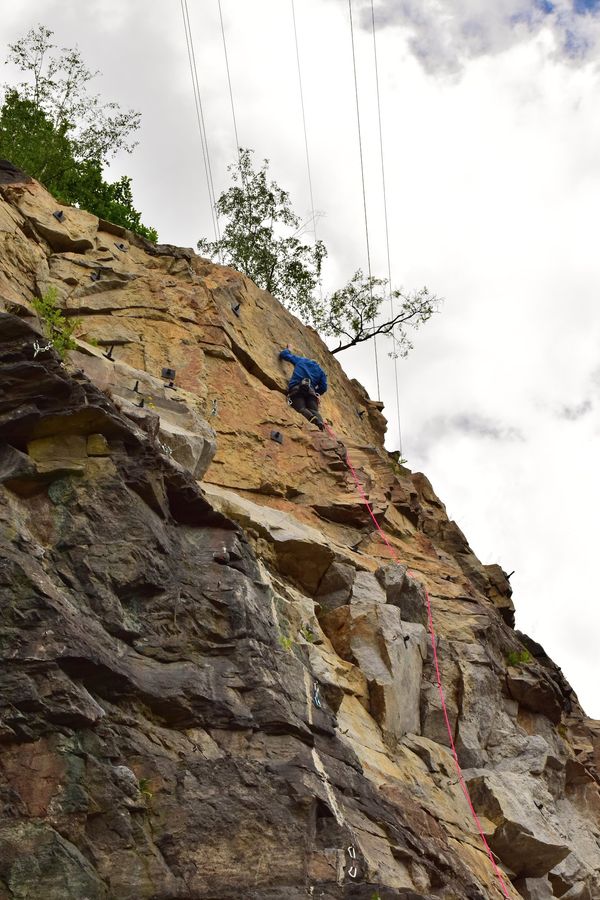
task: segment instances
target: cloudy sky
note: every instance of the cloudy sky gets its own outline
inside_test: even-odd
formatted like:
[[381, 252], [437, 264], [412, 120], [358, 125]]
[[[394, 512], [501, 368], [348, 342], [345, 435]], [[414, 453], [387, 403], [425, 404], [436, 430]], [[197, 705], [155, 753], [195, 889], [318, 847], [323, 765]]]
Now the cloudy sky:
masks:
[[[393, 282], [408, 290], [426, 285], [445, 299], [441, 313], [417, 334], [413, 354], [399, 365], [403, 453], [412, 469], [425, 472], [483, 562], [499, 562], [512, 575], [518, 627], [542, 643], [572, 683], [588, 713], [600, 718], [599, 664], [600, 600], [597, 583], [600, 443], [600, 345], [598, 221], [600, 206], [600, 74], [596, 62], [600, 41], [600, 0], [375, 0]], [[192, 247], [200, 236], [211, 237], [211, 224], [179, 0], [22, 0], [3, 9], [0, 33], [2, 48], [40, 22], [53, 29], [58, 44], [79, 46], [89, 65], [102, 71], [96, 87], [105, 97], [142, 111], [143, 123], [135, 153], [115, 160], [110, 175], [132, 174], [136, 204], [165, 241]], [[366, 258], [347, 0], [295, 0], [318, 231], [330, 250], [324, 288], [339, 287]], [[271, 160], [271, 175], [290, 192], [298, 213], [310, 213], [290, 0], [222, 0], [240, 144]], [[216, 191], [227, 186], [226, 165], [234, 159], [235, 145], [217, 0], [188, 0]], [[387, 273], [369, 0], [353, 0], [373, 271]], [[388, 447], [398, 447], [393, 368], [385, 342], [379, 342], [382, 392], [390, 421]], [[376, 396], [372, 348], [344, 353], [342, 363]], [[5, 81], [17, 74], [6, 65]]]

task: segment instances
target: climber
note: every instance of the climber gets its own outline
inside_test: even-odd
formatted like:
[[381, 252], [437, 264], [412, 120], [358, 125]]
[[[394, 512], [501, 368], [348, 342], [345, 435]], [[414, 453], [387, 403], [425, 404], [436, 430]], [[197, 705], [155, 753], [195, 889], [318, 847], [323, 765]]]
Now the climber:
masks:
[[279, 353], [279, 358], [294, 363], [294, 369], [288, 384], [287, 396], [288, 402], [293, 408], [321, 430], [325, 428], [318, 410], [321, 395], [327, 391], [327, 378], [325, 373], [318, 363], [310, 359], [294, 355], [288, 346]]

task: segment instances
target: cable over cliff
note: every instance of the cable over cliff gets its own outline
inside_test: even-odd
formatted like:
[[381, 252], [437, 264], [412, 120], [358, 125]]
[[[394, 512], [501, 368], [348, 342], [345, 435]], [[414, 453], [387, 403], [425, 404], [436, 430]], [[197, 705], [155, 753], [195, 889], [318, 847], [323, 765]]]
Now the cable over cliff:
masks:
[[[600, 896], [600, 723], [587, 719], [564, 675], [534, 639], [515, 631], [510, 583], [500, 567], [481, 564], [424, 475], [400, 466], [383, 447], [386, 423], [381, 406], [348, 376], [317, 335], [237, 271], [210, 263], [186, 249], [153, 244], [76, 208], [62, 207], [42, 187], [6, 162], [0, 165], [0, 898], [294, 900], [305, 898], [484, 900], [499, 898], [594, 900]], [[277, 356], [287, 343], [326, 369], [330, 387], [320, 409], [335, 433], [318, 431], [286, 404], [288, 372]], [[61, 359], [33, 302], [53, 288], [60, 313], [75, 326], [75, 347]], [[426, 590], [430, 599], [449, 726], [466, 786], [495, 865], [488, 857], [456, 773], [428, 633]]]

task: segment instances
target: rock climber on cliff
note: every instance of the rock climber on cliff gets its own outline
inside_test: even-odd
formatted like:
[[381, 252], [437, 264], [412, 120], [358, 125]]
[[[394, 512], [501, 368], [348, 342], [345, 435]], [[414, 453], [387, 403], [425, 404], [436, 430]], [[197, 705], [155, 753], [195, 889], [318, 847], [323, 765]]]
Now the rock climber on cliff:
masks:
[[288, 346], [279, 353], [279, 358], [294, 364], [294, 369], [288, 384], [287, 394], [288, 402], [293, 408], [321, 430], [325, 429], [323, 421], [318, 409], [320, 398], [327, 390], [327, 378], [325, 373], [318, 363], [313, 360], [293, 354]]

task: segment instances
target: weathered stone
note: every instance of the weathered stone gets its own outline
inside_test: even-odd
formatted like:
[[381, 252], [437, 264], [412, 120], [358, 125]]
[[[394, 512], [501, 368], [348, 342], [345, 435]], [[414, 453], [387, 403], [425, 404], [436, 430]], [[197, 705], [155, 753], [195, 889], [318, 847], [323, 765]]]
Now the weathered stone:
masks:
[[46, 900], [80, 900], [84, 897], [90, 900], [99, 900], [110, 897], [106, 886], [79, 849], [46, 824], [39, 824], [22, 822], [0, 827], [0, 877], [10, 892], [10, 896], [22, 898], [40, 896], [40, 888]]
[[378, 581], [372, 573], [367, 571], [357, 571], [355, 577], [350, 598], [350, 603], [354, 604], [373, 603], [385, 603], [386, 599], [385, 594]]
[[[30, 179], [28, 182], [22, 181], [18, 188], [11, 186], [6, 189], [18, 210], [29, 222], [35, 231], [44, 238], [52, 249], [57, 252], [70, 252], [83, 253], [94, 248], [94, 240], [98, 225], [97, 217], [79, 209], [59, 205], [40, 185]], [[62, 213], [62, 217], [59, 221], [53, 214], [57, 212]]]
[[466, 779], [475, 808], [495, 824], [495, 829], [489, 840], [490, 846], [506, 866], [517, 875], [528, 878], [541, 878], [569, 855], [570, 851], [547, 815], [542, 815], [540, 801], [533, 798], [527, 777], [503, 773], [500, 777], [493, 774], [475, 775]]
[[230, 491], [207, 483], [204, 488], [209, 498], [227, 515], [231, 517], [251, 533], [253, 532], [273, 545], [281, 571], [294, 579], [312, 594], [316, 591], [325, 573], [329, 568], [334, 558], [334, 552], [315, 529], [300, 524], [281, 511], [257, 504], [242, 498]]
[[38, 471], [42, 474], [50, 474], [57, 475], [71, 472], [76, 474], [84, 471], [87, 455], [87, 444], [85, 436], [72, 434], [58, 434], [32, 440], [27, 446], [28, 455], [34, 460]]
[[6, 484], [12, 490], [18, 489], [19, 485], [26, 483], [31, 480], [31, 476], [35, 475], [37, 470], [35, 464], [29, 456], [12, 447], [7, 444], [0, 445], [0, 484]]
[[356, 574], [355, 567], [339, 561], [334, 561], [324, 575], [319, 584], [316, 594], [316, 598], [320, 608], [326, 612], [348, 603], [352, 592], [352, 588]]
[[427, 627], [428, 621], [426, 598], [424, 586], [415, 578], [407, 573], [407, 567], [397, 564], [380, 567], [375, 574], [385, 591], [387, 602], [399, 608], [403, 621], [417, 622]]
[[[551, 886], [555, 896], [599, 896], [600, 728], [586, 719], [563, 675], [536, 643], [509, 630], [508, 580], [501, 571], [481, 565], [426, 479], [392, 463], [382, 444], [383, 416], [358, 384], [350, 382], [319, 337], [241, 274], [198, 257], [190, 250], [152, 244], [71, 209], [46, 239], [41, 232], [56, 203], [31, 179], [0, 162], [0, 438], [17, 453], [1, 458], [18, 477], [0, 483], [0, 742], [0, 829], [51, 828], [78, 851], [93, 874], [91, 889], [64, 847], [54, 854], [64, 879], [28, 881], [20, 893], [5, 881], [13, 849], [0, 862], [0, 895], [32, 896], [41, 882], [50, 897], [92, 896], [96, 879], [113, 900], [145, 898], [299, 900], [312, 892], [332, 900], [406, 897], [500, 898], [497, 879], [477, 835], [455, 773], [431, 648], [423, 644], [423, 584], [428, 586], [448, 717], [462, 764], [480, 767], [466, 776], [493, 780], [489, 813], [479, 808], [480, 823], [501, 856], [508, 892], [517, 900], [509, 866], [525, 867], [519, 879]], [[323, 364], [331, 383], [321, 411], [335, 423], [336, 439], [314, 429], [284, 402], [290, 369], [276, 353], [286, 343]], [[97, 338], [104, 350], [81, 341], [62, 367], [52, 350], [34, 353], [40, 330], [30, 302], [52, 285], [69, 314], [83, 318], [77, 334]], [[86, 443], [82, 471], [39, 472], [24, 450], [34, 442], [65, 435]], [[506, 656], [523, 645], [532, 655], [527, 685], [511, 669], [513, 696], [507, 697]], [[416, 576], [391, 579], [389, 587], [370, 573], [390, 565], [392, 554]], [[30, 870], [47, 872], [47, 853], [40, 841], [25, 859]], [[379, 536], [346, 463], [347, 457], [388, 539]], [[571, 851], [546, 874], [531, 875], [526, 866], [547, 867], [565, 848]], [[96, 434], [106, 439], [111, 456], [92, 455]], [[165, 365], [177, 372], [173, 391], [160, 376]], [[335, 642], [333, 647], [315, 619], [316, 610]], [[73, 241], [70, 251], [51, 252], [64, 241]]]
[[515, 621], [515, 611], [514, 604], [512, 600], [512, 588], [509, 580], [503, 569], [497, 564], [483, 566], [484, 570], [488, 577], [490, 586], [487, 594], [499, 611], [503, 619], [510, 627], [514, 627]]
[[523, 900], [550, 900], [554, 895], [548, 877], [542, 878], [527, 878], [517, 879], [514, 883], [515, 888], [518, 890]]
[[321, 618], [321, 625], [339, 655], [357, 665], [369, 683], [371, 712], [384, 731], [400, 739], [407, 731], [418, 734], [420, 730], [420, 696], [423, 659], [426, 655], [426, 635], [421, 625], [401, 622], [399, 611], [390, 606], [372, 601], [362, 601], [338, 608]]
[[110, 455], [110, 448], [107, 440], [105, 436], [101, 434], [93, 434], [88, 436], [87, 441], [87, 452], [88, 456], [97, 456], [101, 457]]
[[564, 706], [564, 700], [558, 687], [554, 684], [549, 676], [535, 671], [529, 666], [524, 664], [518, 667], [511, 667], [507, 668], [506, 682], [509, 695], [527, 709], [543, 714], [556, 723], [560, 722]]
[[567, 892], [562, 895], [562, 900], [595, 900], [591, 892], [590, 887], [583, 882], [579, 882], [572, 886]]

